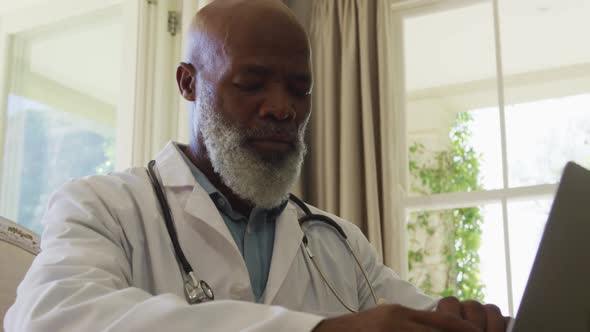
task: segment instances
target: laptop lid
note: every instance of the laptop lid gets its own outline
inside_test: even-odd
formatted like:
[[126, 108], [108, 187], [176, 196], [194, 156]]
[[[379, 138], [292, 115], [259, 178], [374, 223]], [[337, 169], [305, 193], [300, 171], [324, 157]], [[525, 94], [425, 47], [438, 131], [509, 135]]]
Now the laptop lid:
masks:
[[513, 332], [549, 331], [590, 332], [590, 172], [575, 163], [571, 162], [566, 165], [537, 253], [514, 325]]

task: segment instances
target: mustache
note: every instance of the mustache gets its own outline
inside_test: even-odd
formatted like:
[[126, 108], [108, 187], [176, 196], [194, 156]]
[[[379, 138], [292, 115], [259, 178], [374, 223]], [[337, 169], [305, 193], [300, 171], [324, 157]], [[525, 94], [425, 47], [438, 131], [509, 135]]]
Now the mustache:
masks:
[[303, 136], [303, 125], [299, 127], [295, 125], [289, 125], [269, 124], [256, 128], [248, 128], [243, 131], [243, 135], [245, 139], [253, 139], [266, 137], [273, 136], [278, 136], [286, 138], [293, 141], [302, 140]]

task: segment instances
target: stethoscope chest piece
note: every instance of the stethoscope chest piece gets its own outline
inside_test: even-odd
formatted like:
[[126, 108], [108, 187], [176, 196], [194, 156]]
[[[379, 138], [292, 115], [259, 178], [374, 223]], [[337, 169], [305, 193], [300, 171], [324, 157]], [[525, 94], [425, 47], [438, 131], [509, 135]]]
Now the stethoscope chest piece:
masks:
[[191, 273], [190, 271], [188, 280], [186, 281], [184, 285], [186, 297], [189, 304], [197, 304], [207, 302], [214, 300], [214, 294], [210, 286], [203, 280], [197, 281], [192, 271]]

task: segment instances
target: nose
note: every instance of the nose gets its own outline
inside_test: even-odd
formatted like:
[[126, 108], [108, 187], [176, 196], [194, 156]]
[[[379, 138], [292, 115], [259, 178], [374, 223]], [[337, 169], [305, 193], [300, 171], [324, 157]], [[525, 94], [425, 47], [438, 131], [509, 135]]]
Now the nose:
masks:
[[286, 88], [281, 86], [281, 84], [273, 84], [272, 88], [269, 91], [267, 97], [260, 108], [259, 115], [263, 118], [270, 118], [276, 121], [290, 121], [295, 120], [296, 116], [295, 104]]

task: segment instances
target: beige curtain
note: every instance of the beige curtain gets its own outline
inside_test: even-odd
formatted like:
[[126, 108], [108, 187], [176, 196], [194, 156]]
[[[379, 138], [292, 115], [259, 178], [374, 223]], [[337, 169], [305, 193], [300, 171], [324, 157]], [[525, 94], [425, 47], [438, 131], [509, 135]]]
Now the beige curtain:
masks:
[[392, 53], [389, 49], [392, 36], [388, 14], [388, 0], [316, 0], [311, 2], [310, 32], [313, 54], [313, 67], [315, 78], [313, 109], [309, 142], [310, 147], [303, 184], [306, 199], [317, 206], [351, 221], [359, 226], [379, 252], [383, 254], [384, 262], [402, 274], [406, 271], [404, 232], [404, 223], [399, 212], [398, 192], [396, 187], [398, 175], [396, 145], [398, 135], [394, 131], [396, 119], [392, 97]]

